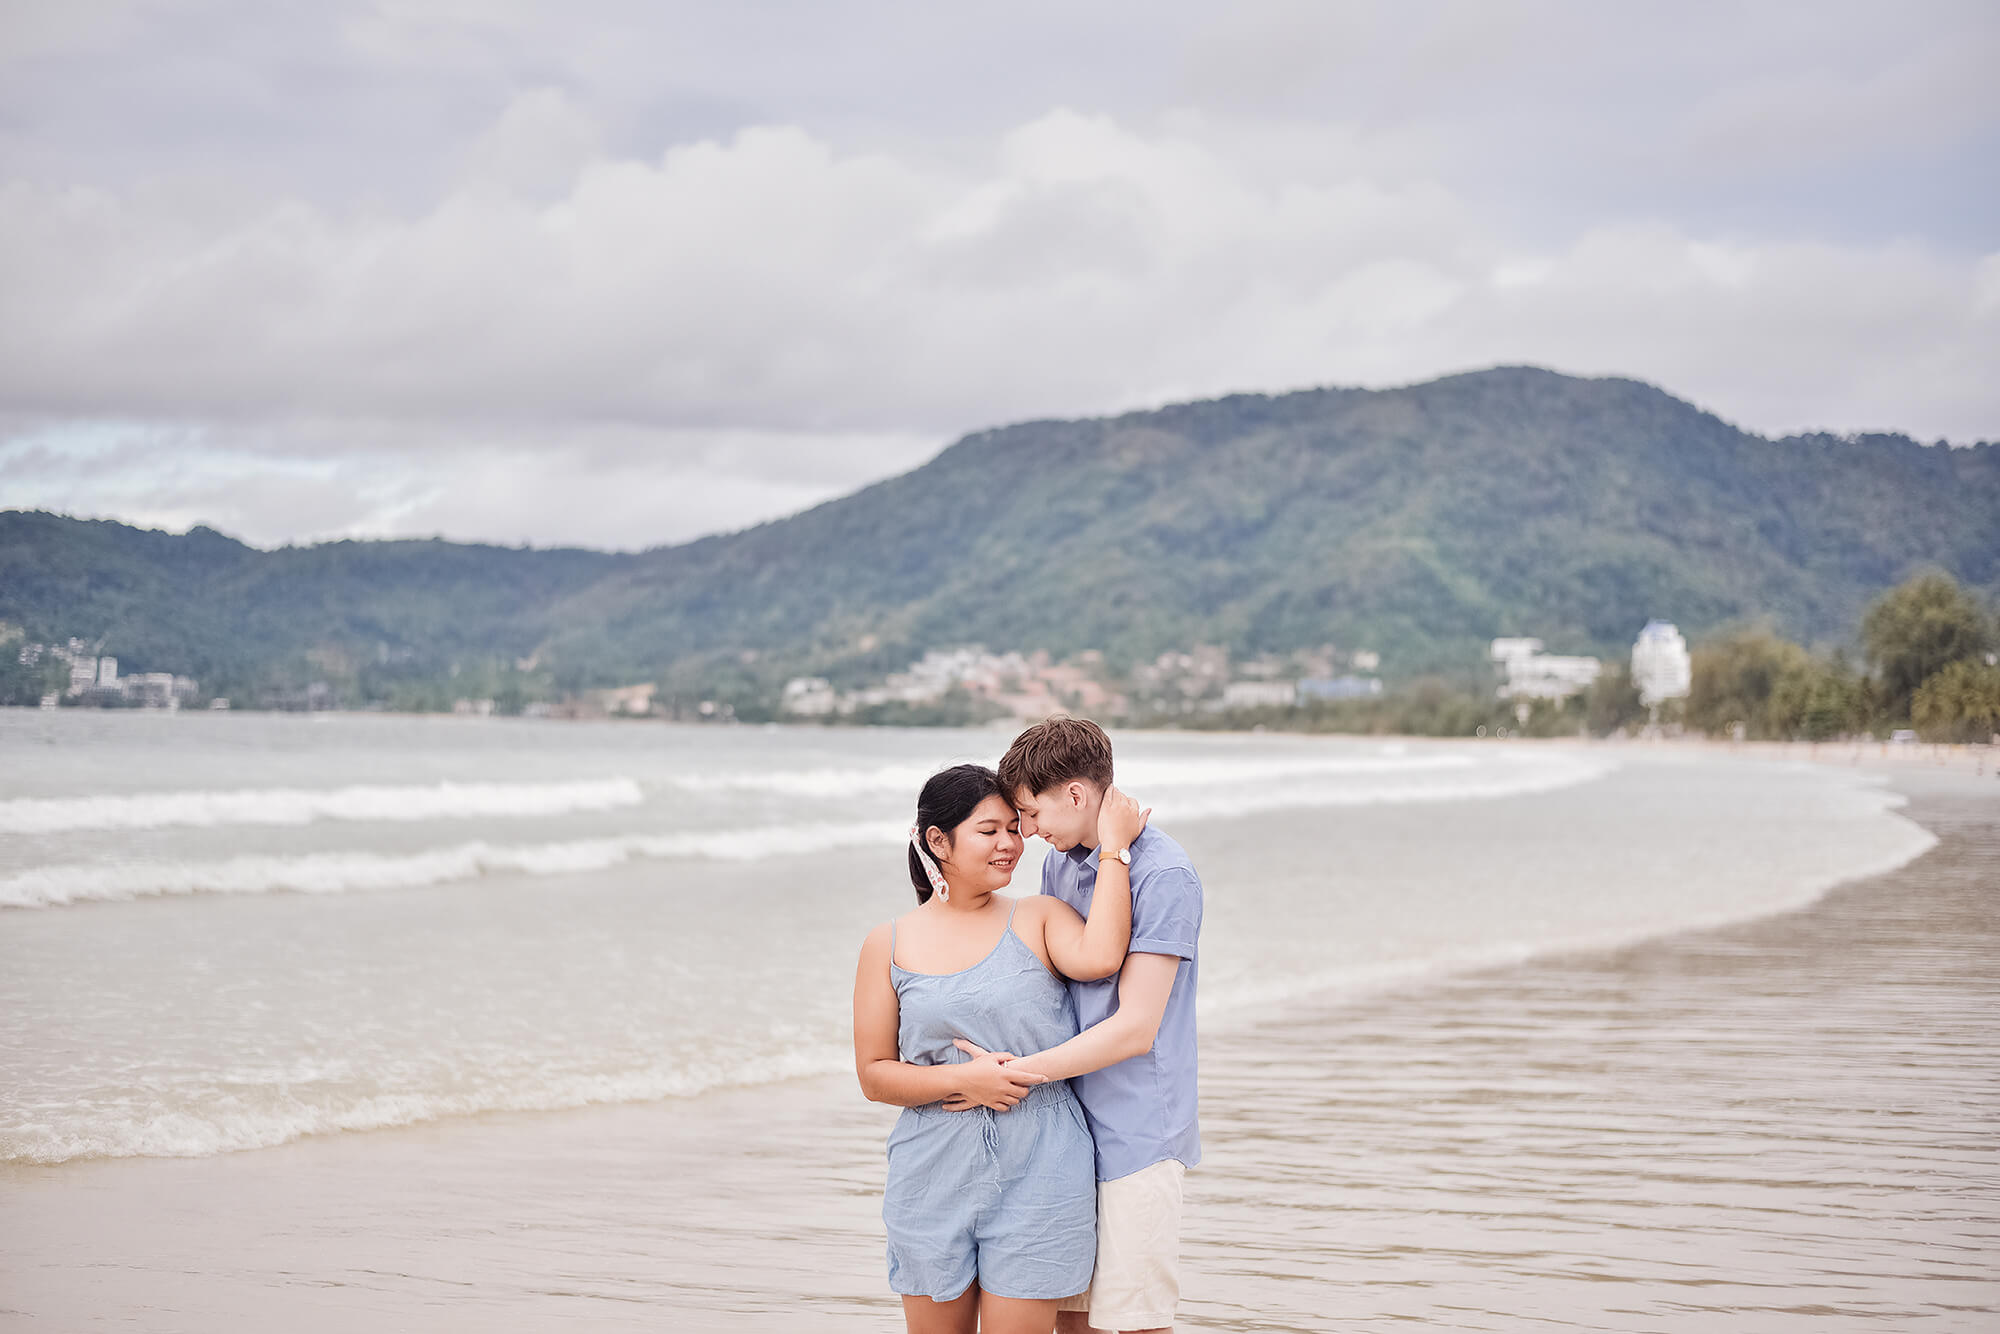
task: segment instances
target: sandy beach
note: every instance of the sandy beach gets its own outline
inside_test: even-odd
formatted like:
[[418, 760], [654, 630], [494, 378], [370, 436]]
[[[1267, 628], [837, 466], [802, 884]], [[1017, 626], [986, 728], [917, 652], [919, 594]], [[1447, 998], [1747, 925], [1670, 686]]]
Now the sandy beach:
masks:
[[[2000, 1310], [1997, 1110], [2000, 1098], [2000, 781], [1963, 765], [1907, 763], [1882, 770], [1938, 845], [1897, 871], [1840, 886], [1808, 907], [1733, 926], [1282, 1004], [1203, 1028], [1204, 1165], [1190, 1175], [1182, 1325], [1192, 1329], [1718, 1330], [1989, 1329]], [[638, 1330], [864, 1330], [899, 1326], [881, 1271], [880, 1150], [893, 1111], [862, 1102], [847, 1076], [824, 1076], [660, 1101], [541, 1114], [492, 1114], [200, 1158], [143, 1158], [0, 1166], [0, 1328], [27, 1330]]]

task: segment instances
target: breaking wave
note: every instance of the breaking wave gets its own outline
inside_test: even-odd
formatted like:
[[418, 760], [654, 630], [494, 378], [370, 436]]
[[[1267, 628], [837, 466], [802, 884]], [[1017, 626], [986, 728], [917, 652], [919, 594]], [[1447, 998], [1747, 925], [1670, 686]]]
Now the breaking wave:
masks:
[[162, 895], [361, 892], [425, 887], [498, 873], [549, 875], [598, 871], [636, 860], [692, 858], [746, 860], [901, 840], [906, 826], [849, 822], [837, 824], [760, 827], [733, 831], [627, 835], [519, 845], [475, 841], [408, 854], [330, 852], [285, 856], [247, 856], [203, 862], [72, 863], [36, 868], [0, 878], [0, 907], [49, 907], [82, 902], [127, 900]]
[[443, 818], [557, 815], [634, 806], [644, 801], [640, 785], [630, 777], [556, 783], [441, 782], [428, 785], [357, 785], [326, 789], [277, 788], [146, 793], [66, 798], [23, 798], [0, 801], [0, 833], [42, 834], [129, 829], [239, 825], [303, 825], [322, 820], [412, 822]]
[[[192, 860], [74, 862], [32, 867], [0, 878], [0, 907], [28, 908], [190, 894], [339, 893], [421, 888], [497, 874], [550, 875], [590, 873], [637, 861], [693, 859], [744, 861], [901, 842], [908, 827], [902, 822], [866, 819], [695, 831], [634, 833], [520, 844], [476, 840], [406, 853], [337, 851]], [[1528, 763], [1509, 762], [1444, 780], [1422, 778], [1409, 770], [1474, 768], [1472, 760], [1440, 755], [1404, 763], [1405, 779], [1376, 767], [1384, 779], [1361, 784], [1330, 781], [1354, 772], [1353, 763], [1297, 765], [1286, 774], [1260, 765], [1255, 786], [1229, 783], [1232, 773], [1203, 770], [1210, 784], [1194, 790], [1158, 774], [1145, 780], [1165, 793], [1156, 804], [1156, 818], [1165, 820], [1214, 818], [1288, 809], [1491, 799], [1549, 791], [1598, 778], [1614, 766], [1599, 760], [1540, 758]], [[546, 797], [554, 788], [534, 788]]]
[[467, 1087], [439, 1087], [361, 1092], [340, 1087], [341, 1081], [309, 1079], [249, 1087], [230, 1082], [226, 1101], [200, 1097], [108, 1099], [107, 1104], [80, 1110], [61, 1127], [42, 1120], [0, 1122], [0, 1162], [50, 1164], [85, 1158], [197, 1157], [271, 1147], [313, 1135], [379, 1130], [492, 1112], [541, 1112], [692, 1096], [720, 1087], [749, 1086], [836, 1072], [850, 1065], [851, 1053], [842, 1047], [806, 1045], [763, 1055], [731, 1053], [704, 1061], [684, 1054], [642, 1069], [598, 1072], [497, 1071]]

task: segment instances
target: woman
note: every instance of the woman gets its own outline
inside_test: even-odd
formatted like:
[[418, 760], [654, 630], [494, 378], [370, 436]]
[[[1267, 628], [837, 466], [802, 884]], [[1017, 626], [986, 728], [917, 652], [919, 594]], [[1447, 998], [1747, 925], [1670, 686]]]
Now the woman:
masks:
[[[1016, 814], [990, 768], [963, 764], [934, 775], [923, 787], [907, 858], [919, 908], [874, 930], [862, 948], [856, 981], [854, 1026], [857, 1072], [866, 1097], [905, 1108], [889, 1138], [884, 1210], [891, 1287], [902, 1296], [910, 1334], [1045, 1334], [1054, 1328], [1057, 1301], [1088, 1288], [1095, 1256], [1095, 1174], [1089, 1129], [1068, 1083], [1008, 1069], [1011, 1053], [1040, 1051], [1076, 1036], [1077, 1017], [1062, 976], [1097, 979], [1119, 970], [1129, 941], [1129, 872], [1116, 858], [1104, 858], [1088, 924], [1069, 905], [1049, 896], [1003, 897], [1023, 848]], [[1144, 827], [1147, 813], [1114, 788], [1104, 798], [1099, 838], [1110, 847], [1126, 847]], [[991, 1053], [971, 1060], [953, 1044], [962, 1037]], [[977, 1104], [971, 1112], [946, 1111], [945, 1099]]]

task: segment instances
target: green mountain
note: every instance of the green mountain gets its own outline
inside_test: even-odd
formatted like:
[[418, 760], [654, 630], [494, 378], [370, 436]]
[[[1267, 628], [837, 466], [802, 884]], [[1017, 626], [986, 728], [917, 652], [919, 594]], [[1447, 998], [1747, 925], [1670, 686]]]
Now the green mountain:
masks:
[[923, 647], [970, 642], [1060, 654], [1098, 647], [1116, 664], [1207, 641], [1248, 654], [1332, 643], [1377, 648], [1391, 677], [1475, 663], [1492, 635], [1537, 634], [1555, 651], [1621, 654], [1649, 616], [1674, 620], [1692, 637], [1730, 620], [1767, 616], [1781, 633], [1809, 642], [1851, 642], [1866, 601], [1923, 564], [1938, 565], [1991, 600], [2000, 594], [2000, 444], [1953, 448], [1891, 435], [1760, 438], [1644, 383], [1503, 367], [1404, 388], [1241, 395], [1100, 419], [1027, 422], [968, 435], [921, 468], [795, 516], [736, 533], [630, 555], [426, 542], [346, 542], [260, 552], [202, 528], [181, 537], [24, 511], [0, 513], [0, 616], [39, 638], [97, 638], [137, 669], [174, 669], [226, 680], [284, 680], [336, 669], [355, 682], [481, 660], [531, 659], [563, 686], [735, 673], [762, 683], [806, 666], [853, 678], [898, 666]]

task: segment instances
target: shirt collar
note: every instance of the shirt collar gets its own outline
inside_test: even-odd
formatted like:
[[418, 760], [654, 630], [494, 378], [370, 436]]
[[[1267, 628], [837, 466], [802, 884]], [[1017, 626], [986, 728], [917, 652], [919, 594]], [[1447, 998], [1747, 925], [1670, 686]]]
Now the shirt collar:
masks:
[[[1080, 846], [1066, 854], [1094, 871], [1099, 867], [1101, 847], [1084, 851]], [[1146, 839], [1152, 831], [1149, 826], [1140, 832], [1131, 845], [1132, 851], [1136, 854], [1140, 843]], [[1080, 852], [1084, 852], [1081, 857], [1076, 856]]]

